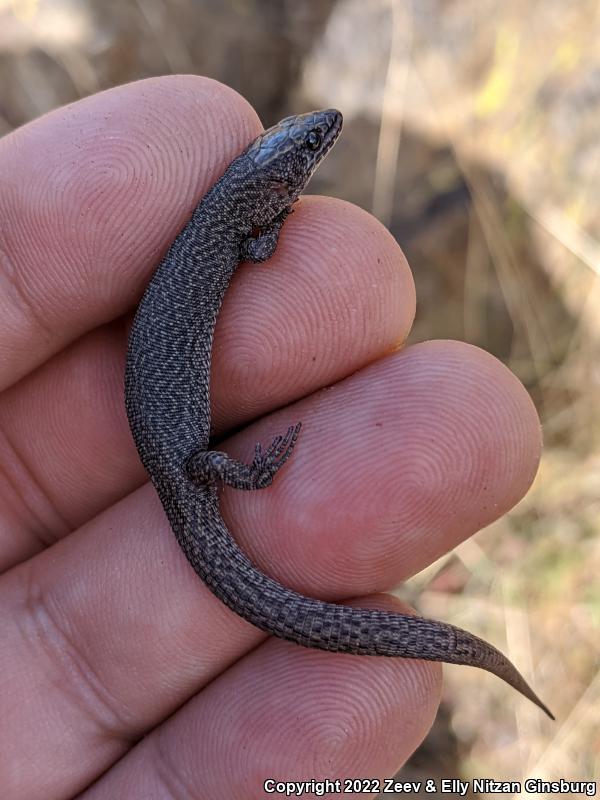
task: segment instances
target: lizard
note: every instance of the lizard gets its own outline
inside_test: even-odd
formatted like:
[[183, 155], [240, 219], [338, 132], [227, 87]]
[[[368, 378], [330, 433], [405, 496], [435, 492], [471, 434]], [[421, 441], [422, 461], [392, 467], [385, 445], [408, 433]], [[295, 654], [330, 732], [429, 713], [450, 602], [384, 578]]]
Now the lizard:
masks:
[[554, 718], [514, 666], [498, 649], [459, 627], [414, 615], [334, 604], [301, 595], [258, 570], [234, 540], [220, 515], [218, 494], [220, 485], [246, 490], [266, 489], [293, 452], [302, 424], [292, 425], [264, 450], [257, 443], [252, 464], [243, 463], [211, 448], [210, 373], [214, 325], [231, 278], [241, 261], [264, 262], [274, 254], [282, 225], [313, 173], [334, 144], [342, 128], [342, 114], [334, 108], [288, 117], [259, 135], [230, 165], [197, 205], [190, 218], [172, 244], [143, 293], [130, 331], [125, 370], [125, 404], [131, 432], [142, 462], [158, 494], [177, 541], [194, 570], [216, 596], [234, 612], [269, 634], [309, 647], [351, 654], [413, 658], [476, 666], [497, 675]]

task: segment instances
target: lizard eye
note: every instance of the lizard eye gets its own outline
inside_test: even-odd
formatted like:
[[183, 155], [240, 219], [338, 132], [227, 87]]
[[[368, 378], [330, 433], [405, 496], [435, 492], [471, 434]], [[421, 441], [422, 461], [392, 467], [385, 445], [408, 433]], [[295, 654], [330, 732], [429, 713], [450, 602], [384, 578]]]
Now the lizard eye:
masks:
[[307, 134], [306, 139], [306, 144], [309, 149], [314, 151], [318, 149], [321, 145], [322, 141], [322, 135], [318, 130], [314, 129]]

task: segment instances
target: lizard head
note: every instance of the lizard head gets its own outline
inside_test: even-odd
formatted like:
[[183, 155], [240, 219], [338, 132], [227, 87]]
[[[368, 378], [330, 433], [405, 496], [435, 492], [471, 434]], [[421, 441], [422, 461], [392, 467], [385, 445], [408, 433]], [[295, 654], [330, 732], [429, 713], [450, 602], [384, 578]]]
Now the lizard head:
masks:
[[289, 209], [304, 189], [313, 173], [337, 139], [342, 127], [342, 114], [334, 108], [285, 118], [276, 125], [268, 129], [251, 144], [244, 155], [251, 162], [256, 188], [260, 187], [261, 202], [254, 212], [254, 225], [267, 224], [283, 211]]

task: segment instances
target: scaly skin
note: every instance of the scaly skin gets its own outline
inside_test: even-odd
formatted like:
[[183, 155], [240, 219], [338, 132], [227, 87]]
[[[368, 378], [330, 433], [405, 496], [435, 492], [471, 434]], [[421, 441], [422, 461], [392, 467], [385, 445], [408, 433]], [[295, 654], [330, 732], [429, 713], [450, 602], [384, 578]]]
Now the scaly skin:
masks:
[[305, 646], [338, 652], [417, 658], [476, 666], [496, 674], [552, 716], [511, 663], [490, 644], [454, 626], [414, 616], [335, 605], [299, 595], [260, 572], [238, 547], [220, 516], [216, 481], [241, 489], [266, 488], [292, 452], [301, 425], [293, 426], [263, 453], [258, 444], [253, 464], [245, 465], [209, 448], [210, 420], [209, 386], [212, 344], [216, 318], [231, 278], [241, 260], [264, 261], [274, 253], [281, 225], [315, 169], [338, 137], [342, 123], [341, 113], [332, 109], [288, 118], [259, 136], [229, 167], [196, 208], [189, 222], [176, 238], [144, 293], [131, 330], [126, 369], [126, 406], [131, 429], [141, 459], [152, 480], [177, 539], [192, 567], [218, 598], [239, 615], [266, 632]]

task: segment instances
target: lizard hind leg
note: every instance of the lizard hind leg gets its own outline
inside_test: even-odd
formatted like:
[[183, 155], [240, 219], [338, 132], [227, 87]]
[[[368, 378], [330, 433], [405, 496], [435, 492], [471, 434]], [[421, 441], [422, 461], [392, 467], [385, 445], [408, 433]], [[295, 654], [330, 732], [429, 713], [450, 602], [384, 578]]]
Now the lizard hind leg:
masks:
[[298, 423], [294, 426], [290, 426], [284, 435], [276, 436], [264, 453], [259, 442], [255, 447], [255, 455], [251, 464], [246, 464], [230, 457], [222, 451], [200, 451], [191, 455], [186, 464], [186, 471], [189, 478], [196, 483], [205, 484], [212, 484], [219, 480], [231, 488], [250, 490], [265, 488], [271, 485], [274, 476], [288, 459], [294, 448], [302, 423]]

